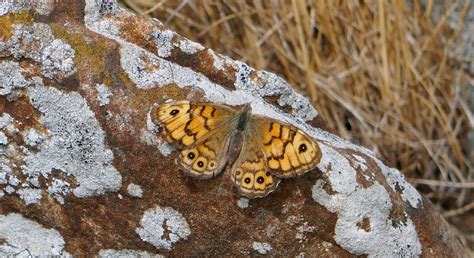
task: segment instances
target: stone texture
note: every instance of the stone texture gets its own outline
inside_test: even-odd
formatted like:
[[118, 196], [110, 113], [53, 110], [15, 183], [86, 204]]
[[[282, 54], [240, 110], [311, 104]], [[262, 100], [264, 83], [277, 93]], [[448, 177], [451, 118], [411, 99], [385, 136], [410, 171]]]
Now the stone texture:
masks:
[[[466, 257], [467, 250], [430, 203], [413, 188], [396, 169], [387, 167], [370, 151], [334, 135], [305, 98], [294, 91], [284, 80], [269, 72], [255, 70], [244, 63], [232, 60], [185, 38], [166, 28], [158, 21], [135, 15], [123, 9], [114, 1], [6, 1], [0, 4], [0, 228], [0, 251], [7, 255], [56, 255], [60, 254], [113, 256], [117, 255], [146, 256], [235, 255], [263, 255], [294, 256], [298, 255], [441, 256]], [[182, 99], [217, 102], [233, 105], [251, 102], [253, 112], [287, 122], [305, 130], [318, 141], [323, 154], [318, 168], [298, 178], [283, 180], [275, 192], [262, 199], [249, 200], [238, 195], [226, 173], [210, 180], [197, 180], [184, 176], [176, 162], [176, 151], [162, 140], [148, 115], [152, 107], [166, 101]], [[36, 232], [24, 238], [24, 231]]]

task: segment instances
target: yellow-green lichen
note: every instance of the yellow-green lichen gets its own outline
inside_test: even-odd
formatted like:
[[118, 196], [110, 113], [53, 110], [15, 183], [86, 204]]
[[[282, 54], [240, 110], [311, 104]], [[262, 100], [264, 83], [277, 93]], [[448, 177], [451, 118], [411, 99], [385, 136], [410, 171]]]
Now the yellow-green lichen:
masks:
[[122, 70], [122, 71], [119, 72], [118, 76], [120, 80], [125, 84], [123, 85], [134, 85], [134, 84], [126, 72]]
[[14, 13], [10, 13], [6, 15], [2, 16], [0, 16], [0, 40], [5, 40], [5, 41], [10, 38], [13, 34], [13, 30], [12, 25], [17, 24], [29, 24], [33, 23], [33, 19], [30, 15], [28, 11], [22, 11], [24, 12]]
[[85, 40], [83, 35], [79, 33], [68, 33], [65, 28], [61, 25], [57, 24], [51, 24], [52, 31], [56, 38], [62, 39], [66, 41], [75, 51], [74, 64], [79, 67], [82, 65], [78, 63], [81, 62], [88, 67], [86, 68], [95, 75], [99, 76], [106, 72], [106, 66], [105, 64], [106, 60], [105, 56], [109, 47], [105, 43], [98, 41], [91, 41], [90, 43]]
[[183, 89], [179, 88], [176, 84], [170, 84], [166, 86], [162, 87], [158, 87], [146, 90], [142, 90], [136, 87], [136, 86], [130, 79], [128, 75], [125, 71], [121, 71], [118, 76], [120, 80], [123, 84], [128, 92], [127, 96], [129, 97], [126, 106], [131, 109], [136, 110], [142, 110], [147, 108], [154, 103], [160, 103], [164, 101], [163, 96], [166, 96], [166, 98], [177, 99], [181, 99], [189, 93], [189, 89]]
[[112, 85], [113, 84], [113, 80], [110, 73], [109, 72], [105, 72], [107, 73], [104, 73], [102, 80], [102, 84], [108, 85]]

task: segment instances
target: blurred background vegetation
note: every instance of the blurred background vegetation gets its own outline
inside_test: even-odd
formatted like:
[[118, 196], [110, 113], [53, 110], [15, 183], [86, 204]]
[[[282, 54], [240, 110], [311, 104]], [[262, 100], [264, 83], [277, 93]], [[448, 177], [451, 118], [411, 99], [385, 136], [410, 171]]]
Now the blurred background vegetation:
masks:
[[341, 136], [375, 151], [386, 163], [401, 170], [412, 184], [435, 204], [440, 211], [458, 230], [463, 241], [474, 248], [474, 178], [473, 159], [474, 133], [473, 129], [474, 89], [474, 11], [471, 1], [442, 1], [438, 0], [412, 1], [403, 0], [381, 1], [293, 0], [256, 0], [252, 1], [214, 0], [191, 1], [187, 0], [121, 0], [122, 4], [137, 13], [157, 18], [174, 31], [234, 59], [243, 61], [256, 68], [272, 71], [289, 81], [297, 91], [308, 97], [329, 125]]

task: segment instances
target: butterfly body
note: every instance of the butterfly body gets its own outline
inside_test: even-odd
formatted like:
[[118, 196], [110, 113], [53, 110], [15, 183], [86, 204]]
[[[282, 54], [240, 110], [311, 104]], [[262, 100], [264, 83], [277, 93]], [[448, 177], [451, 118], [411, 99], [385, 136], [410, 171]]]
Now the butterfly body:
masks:
[[250, 116], [250, 106], [246, 105], [242, 110], [238, 116], [238, 120], [237, 127], [236, 129], [242, 132], [246, 130]]
[[226, 165], [231, 165], [230, 172], [232, 180], [242, 194], [251, 198], [265, 196], [276, 188], [281, 178], [292, 177], [305, 173], [316, 167], [321, 157], [321, 152], [317, 143], [301, 130], [285, 123], [266, 117], [251, 114], [250, 104], [236, 109], [228, 106], [210, 103], [191, 103], [187, 101], [176, 102], [164, 104], [152, 110], [152, 121], [163, 126], [163, 136], [172, 144], [180, 149], [181, 162], [187, 174], [200, 178], [208, 178], [216, 176], [225, 169]]

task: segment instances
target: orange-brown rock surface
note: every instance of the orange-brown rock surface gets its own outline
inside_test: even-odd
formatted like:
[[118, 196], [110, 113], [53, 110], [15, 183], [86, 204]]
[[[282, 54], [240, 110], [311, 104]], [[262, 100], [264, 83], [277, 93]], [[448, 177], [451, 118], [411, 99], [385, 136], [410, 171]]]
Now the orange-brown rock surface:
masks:
[[[284, 80], [269, 72], [255, 70], [245, 64], [220, 55], [165, 28], [160, 22], [129, 13], [112, 1], [81, 1], [2, 1], [0, 7], [0, 255], [67, 255], [250, 255], [289, 255], [452, 256], [467, 256], [467, 251], [432, 205], [407, 183], [398, 170], [387, 167], [371, 151], [351, 143], [325, 130], [324, 122], [304, 97], [295, 92]], [[251, 200], [239, 197], [226, 172], [210, 180], [197, 180], [184, 175], [177, 161], [177, 152], [164, 142], [150, 118], [150, 108], [166, 101], [184, 99], [237, 105], [252, 102], [252, 112], [284, 121], [303, 129], [318, 142], [323, 155], [318, 168], [298, 178], [284, 179], [276, 190], [265, 198]]]

